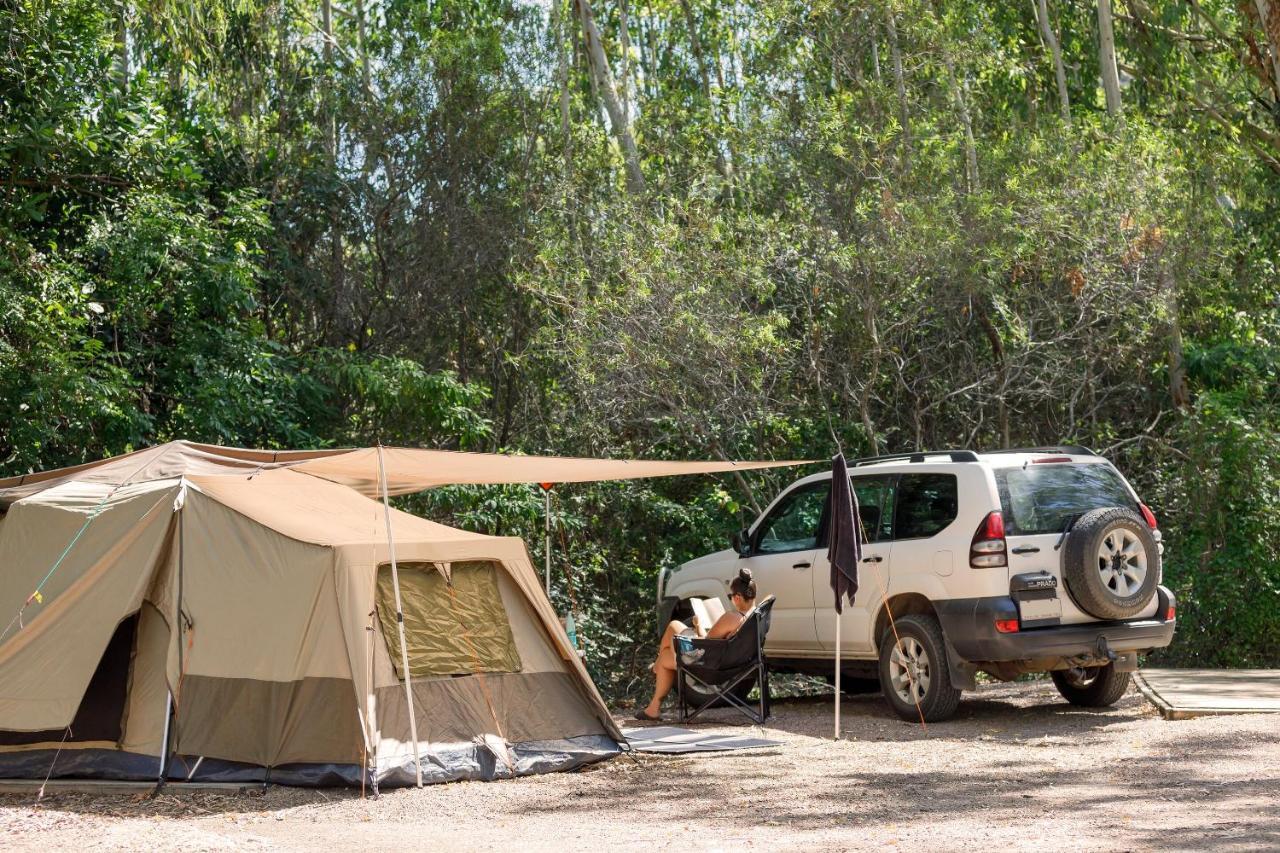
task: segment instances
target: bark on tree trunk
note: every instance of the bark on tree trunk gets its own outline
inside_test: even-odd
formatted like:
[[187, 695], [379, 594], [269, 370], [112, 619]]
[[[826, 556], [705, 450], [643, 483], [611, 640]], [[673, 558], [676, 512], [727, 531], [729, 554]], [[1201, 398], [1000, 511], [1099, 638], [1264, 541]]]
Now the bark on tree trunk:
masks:
[[572, 39], [567, 37], [570, 25], [569, 18], [565, 13], [565, 0], [554, 0], [553, 15], [553, 29], [556, 40], [557, 66], [557, 83], [559, 90], [559, 106], [564, 166], [564, 174], [566, 185], [571, 183], [573, 172], [571, 129], [571, 105], [569, 85], [569, 71]]
[[1099, 56], [1100, 74], [1105, 94], [1107, 113], [1112, 116], [1119, 116], [1122, 111], [1122, 106], [1115, 47], [1111, 0], [1097, 0], [1097, 14], [1099, 33]]
[[631, 81], [631, 68], [629, 18], [628, 4], [627, 0], [619, 0], [619, 10], [620, 44], [622, 52], [622, 64], [620, 97], [624, 119], [629, 123], [631, 115], [630, 103]]
[[117, 11], [115, 45], [115, 59], [114, 63], [118, 86], [123, 91], [128, 91], [131, 77], [130, 58], [130, 40], [128, 25], [128, 14], [129, 8], [127, 3], [122, 3]]
[[[944, 31], [943, 35], [942, 55], [947, 76], [948, 85], [960, 119], [963, 132], [967, 190], [971, 192], [976, 191], [980, 185], [975, 143], [970, 112], [967, 101], [967, 85], [962, 88], [956, 73], [954, 60]], [[932, 11], [940, 25], [945, 23], [936, 1]]]
[[1164, 291], [1168, 316], [1168, 369], [1171, 400], [1176, 410], [1182, 410], [1190, 406], [1190, 395], [1187, 387], [1179, 312], [1179, 303], [1175, 278], [1167, 262], [1161, 261], [1161, 286]]
[[948, 52], [946, 59], [946, 64], [949, 80], [961, 122], [964, 136], [964, 146], [967, 184], [970, 192], [980, 189], [980, 182], [976, 151], [976, 147], [971, 118], [967, 102], [967, 87], [961, 87], [955, 75], [953, 62]]
[[904, 171], [908, 168], [911, 144], [911, 134], [903, 66], [896, 24], [892, 9], [886, 7], [885, 16], [888, 40], [893, 68], [896, 94], [898, 103], [899, 121], [901, 128], [901, 143], [902, 147], [900, 166]]
[[1272, 84], [1273, 91], [1280, 100], [1280, 4], [1266, 0], [1253, 0], [1259, 17], [1264, 39], [1269, 49], [1271, 62]]
[[864, 304], [864, 321], [872, 349], [872, 364], [863, 386], [862, 392], [859, 396], [860, 417], [870, 445], [870, 456], [879, 455], [880, 445], [870, 410], [870, 402], [873, 380], [879, 376], [881, 348], [876, 321], [874, 301], [868, 298]]
[[358, 46], [360, 58], [363, 91], [368, 95], [372, 94], [370, 68], [366, 42], [367, 38], [367, 30], [364, 0], [354, 0], [356, 9]]
[[980, 296], [975, 301], [975, 314], [987, 337], [997, 369], [997, 385], [999, 392], [997, 399], [998, 426], [1003, 448], [1008, 449], [1011, 445], [1010, 425], [1006, 397], [1008, 381], [1007, 363], [1002, 340], [998, 331], [991, 320]]
[[[706, 100], [710, 114], [719, 122], [719, 115], [713, 95], [708, 64], [697, 30], [689, 0], [681, 0], [681, 5], [689, 35], [690, 43], [698, 68], [703, 95]], [[728, 185], [732, 181], [732, 168], [722, 147], [718, 134], [714, 142], [716, 149], [716, 169]], [[720, 85], [723, 89], [723, 80]]]
[[638, 150], [629, 124], [624, 115], [598, 29], [588, 0], [575, 0], [582, 24], [587, 51], [588, 65], [609, 118], [613, 133], [622, 151], [626, 175], [626, 185], [628, 192], [634, 195], [643, 195], [646, 190], [646, 183], [640, 166]]
[[[337, 162], [339, 143], [336, 105], [331, 94], [334, 88], [333, 76], [334, 72], [333, 49], [334, 41], [332, 0], [322, 0], [322, 24], [324, 39], [323, 53], [325, 82], [325, 93], [322, 104], [326, 129], [326, 145], [329, 170], [336, 184], [337, 178]], [[344, 297], [344, 282], [342, 273], [343, 245], [338, 201], [336, 193], [329, 204], [331, 263], [331, 274], [334, 285], [334, 298], [329, 318], [331, 322], [345, 314]]]
[[1069, 95], [1061, 51], [1060, 44], [1053, 29], [1046, 0], [1036, 0], [1035, 8], [1037, 19], [1042, 36], [1050, 52], [1054, 68], [1061, 113], [1064, 122], [1069, 124], [1071, 119]]

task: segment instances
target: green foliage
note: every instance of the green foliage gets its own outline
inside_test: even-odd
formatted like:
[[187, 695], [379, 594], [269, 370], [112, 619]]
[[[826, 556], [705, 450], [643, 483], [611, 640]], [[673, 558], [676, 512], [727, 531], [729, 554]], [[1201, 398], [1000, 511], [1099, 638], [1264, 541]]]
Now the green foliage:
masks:
[[[70, 464], [172, 438], [275, 447], [384, 443], [608, 456], [825, 458], [837, 445], [851, 452], [1081, 441], [1111, 454], [1159, 512], [1182, 614], [1179, 642], [1164, 655], [1174, 661], [1275, 665], [1280, 408], [1276, 310], [1280, 283], [1280, 139], [1267, 34], [1248, 5], [1219, 0], [1125, 5], [1116, 29], [1125, 114], [1107, 115], [1098, 82], [1096, 5], [1050, 1], [1050, 23], [1062, 47], [1069, 116], [1061, 115], [1056, 72], [1029, 3], [830, 0], [626, 4], [589, 0], [648, 191], [625, 193], [621, 135], [604, 112], [604, 81], [591, 73], [574, 2], [356, 0], [342, 5], [325, 37], [320, 3], [15, 1], [0, 20], [0, 474]], [[576, 610], [595, 676], [614, 696], [642, 692], [654, 633], [652, 591], [657, 569], [718, 547], [793, 475], [773, 474], [557, 488], [557, 608]], [[524, 537], [541, 549], [541, 493], [515, 487], [443, 489], [405, 505], [469, 528]]]

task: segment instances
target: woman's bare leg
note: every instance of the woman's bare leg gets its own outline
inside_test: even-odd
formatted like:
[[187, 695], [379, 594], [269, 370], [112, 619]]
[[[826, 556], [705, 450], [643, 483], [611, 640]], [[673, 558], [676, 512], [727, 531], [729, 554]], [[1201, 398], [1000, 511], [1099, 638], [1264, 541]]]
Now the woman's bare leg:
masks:
[[655, 680], [655, 689], [652, 699], [645, 709], [647, 715], [655, 717], [660, 714], [662, 700], [675, 684], [675, 658], [672, 638], [688, 628], [679, 620], [674, 620], [668, 624], [661, 639], [658, 654], [654, 664]]

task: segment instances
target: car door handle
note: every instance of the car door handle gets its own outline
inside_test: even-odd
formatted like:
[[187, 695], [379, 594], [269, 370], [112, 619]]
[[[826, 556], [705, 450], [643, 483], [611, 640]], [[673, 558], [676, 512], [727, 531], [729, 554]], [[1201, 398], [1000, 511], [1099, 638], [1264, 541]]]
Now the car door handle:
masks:
[[865, 557], [862, 560], [863, 563], [879, 563], [883, 561], [883, 557], [878, 555], [871, 556]]
[[1017, 554], [1024, 554], [1037, 553], [1041, 550], [1039, 547], [1031, 545], [1022, 545], [1012, 549], [1012, 553]]
[[800, 562], [793, 564], [792, 568], [798, 570], [803, 569], [807, 569], [811, 567], [811, 563], [806, 561], [807, 562]]

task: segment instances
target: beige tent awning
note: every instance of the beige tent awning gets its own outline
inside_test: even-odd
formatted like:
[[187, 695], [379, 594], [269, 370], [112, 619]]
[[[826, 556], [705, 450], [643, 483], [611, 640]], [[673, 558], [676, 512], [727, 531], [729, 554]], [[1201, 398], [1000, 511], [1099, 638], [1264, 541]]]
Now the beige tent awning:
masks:
[[[367, 496], [380, 496], [378, 447], [307, 451], [242, 449], [177, 441], [70, 468], [0, 479], [0, 511], [15, 502], [66, 482], [78, 481], [113, 485], [132, 484], [184, 476], [257, 476], [282, 467], [347, 486]], [[569, 483], [731, 472], [811, 464], [807, 461], [679, 461], [528, 456], [385, 447], [383, 451], [389, 495], [402, 495], [451, 484]]]
[[[570, 483], [731, 472], [810, 464], [806, 461], [674, 461], [525, 456], [386, 447], [381, 450], [385, 464], [388, 493], [392, 495], [408, 494], [444, 485], [462, 484]], [[294, 470], [342, 484], [369, 496], [380, 495], [378, 448], [365, 448], [338, 455], [305, 460], [291, 466]]]

